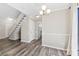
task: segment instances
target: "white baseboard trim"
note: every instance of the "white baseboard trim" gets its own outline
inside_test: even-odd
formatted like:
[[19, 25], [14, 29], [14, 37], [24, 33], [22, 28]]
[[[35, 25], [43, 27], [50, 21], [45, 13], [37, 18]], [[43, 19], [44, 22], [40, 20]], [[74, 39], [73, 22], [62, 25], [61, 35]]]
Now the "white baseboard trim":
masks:
[[[31, 43], [32, 40], [26, 41], [21, 40], [21, 42], [27, 43]], [[39, 40], [37, 39], [32, 39], [35, 40]]]
[[50, 46], [42, 44], [42, 46], [44, 46], [56, 49], [66, 51], [68, 50], [66, 49], [61, 48]]
[[21, 40], [21, 42], [28, 43], [30, 43], [30, 41], [27, 41]]
[[7, 39], [9, 37], [3, 37], [1, 38], [0, 39]]
[[23, 42], [29, 43], [33, 40], [30, 40], [26, 41], [21, 39], [21, 42]]

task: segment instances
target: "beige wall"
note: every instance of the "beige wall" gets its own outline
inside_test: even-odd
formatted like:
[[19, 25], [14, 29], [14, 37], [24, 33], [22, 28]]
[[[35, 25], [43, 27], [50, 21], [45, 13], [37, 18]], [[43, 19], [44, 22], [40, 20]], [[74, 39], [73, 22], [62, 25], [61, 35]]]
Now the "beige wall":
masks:
[[66, 49], [67, 47], [67, 42], [69, 38], [70, 33], [71, 34], [70, 30], [71, 32], [70, 25], [71, 24], [70, 21], [71, 21], [69, 17], [69, 10], [68, 9], [65, 9], [61, 10], [58, 11], [52, 12], [53, 13], [49, 15], [45, 15], [42, 19], [42, 27], [43, 25], [42, 30], [42, 45], [45, 46], [56, 48], [61, 49]]

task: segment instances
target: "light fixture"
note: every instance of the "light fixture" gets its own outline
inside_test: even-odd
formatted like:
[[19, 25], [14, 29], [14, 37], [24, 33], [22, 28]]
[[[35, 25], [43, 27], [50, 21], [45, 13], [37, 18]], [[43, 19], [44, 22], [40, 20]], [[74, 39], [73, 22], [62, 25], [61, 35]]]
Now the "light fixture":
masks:
[[47, 14], [51, 13], [51, 11], [52, 10], [48, 9], [46, 10]]
[[41, 16], [36, 16], [36, 18], [39, 18]]
[[52, 10], [48, 9], [46, 5], [43, 5], [42, 8], [41, 12], [40, 10], [40, 15], [44, 15], [49, 14], [52, 12], [50, 11]]
[[8, 16], [8, 20], [12, 21], [14, 19], [9, 17]]
[[43, 11], [40, 11], [40, 15], [43, 15]]
[[47, 6], [45, 5], [43, 5], [42, 8], [42, 10], [46, 10]]

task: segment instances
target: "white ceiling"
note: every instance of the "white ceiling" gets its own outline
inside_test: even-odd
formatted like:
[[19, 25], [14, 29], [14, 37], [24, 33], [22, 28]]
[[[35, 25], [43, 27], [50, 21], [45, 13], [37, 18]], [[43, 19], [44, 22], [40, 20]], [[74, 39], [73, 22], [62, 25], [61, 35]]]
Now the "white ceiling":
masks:
[[39, 15], [39, 11], [41, 10], [41, 6], [44, 5], [48, 6], [46, 7], [52, 10], [53, 11], [57, 9], [67, 9], [70, 5], [71, 4], [63, 3], [9, 3], [7, 4], [15, 8], [29, 16], [32, 16]]

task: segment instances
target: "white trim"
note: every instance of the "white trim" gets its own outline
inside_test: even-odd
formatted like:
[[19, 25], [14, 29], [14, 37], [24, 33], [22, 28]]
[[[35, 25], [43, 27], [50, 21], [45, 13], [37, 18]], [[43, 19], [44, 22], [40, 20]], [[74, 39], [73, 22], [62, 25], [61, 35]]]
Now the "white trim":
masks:
[[77, 12], [78, 14], [77, 8], [77, 4], [72, 4], [72, 10], [71, 8], [72, 12], [72, 48], [71, 46], [72, 52], [72, 56], [78, 56], [78, 40], [77, 42], [78, 37], [77, 32], [78, 34], [78, 24], [77, 26], [78, 22], [78, 17]]
[[71, 36], [71, 34], [63, 34], [51, 33], [42, 33], [42, 35], [58, 35], [67, 36]]
[[21, 40], [21, 42], [31, 43], [30, 42], [32, 41], [28, 40], [30, 41]]
[[56, 49], [61, 50], [67, 51], [67, 49], [55, 47], [46, 45], [41, 44], [43, 45], [41, 46], [44, 46]]
[[0, 40], [3, 39], [7, 39], [9, 37], [2, 37], [4, 38], [0, 38]]
[[6, 36], [5, 37], [1, 37], [0, 39], [4, 39], [9, 37]]

